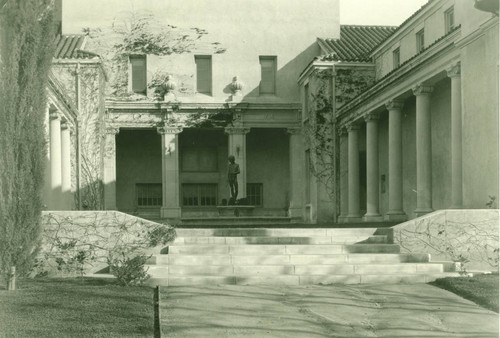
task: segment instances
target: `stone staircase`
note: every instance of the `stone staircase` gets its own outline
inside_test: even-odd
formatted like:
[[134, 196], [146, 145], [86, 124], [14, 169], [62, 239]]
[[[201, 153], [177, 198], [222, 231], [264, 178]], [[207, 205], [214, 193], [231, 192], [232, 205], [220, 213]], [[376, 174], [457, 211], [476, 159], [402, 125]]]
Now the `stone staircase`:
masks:
[[454, 271], [455, 265], [451, 262], [431, 262], [429, 254], [408, 254], [400, 253], [400, 247], [392, 243], [392, 228], [224, 228], [212, 229], [208, 228], [190, 229], [177, 229], [177, 239], [159, 254], [152, 257], [149, 262], [150, 283], [157, 285], [193, 285], [226, 284], [257, 285], [262, 284], [284, 285], [382, 283], [425, 283], [442, 277], [458, 275]]

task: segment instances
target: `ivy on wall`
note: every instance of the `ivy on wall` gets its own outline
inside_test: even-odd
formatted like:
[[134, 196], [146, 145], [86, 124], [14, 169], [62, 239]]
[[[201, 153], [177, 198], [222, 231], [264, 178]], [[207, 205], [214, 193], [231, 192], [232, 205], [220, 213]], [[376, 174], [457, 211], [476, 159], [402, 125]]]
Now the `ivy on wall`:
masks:
[[[135, 95], [128, 92], [128, 55], [147, 55], [164, 56], [187, 53], [199, 48], [214, 54], [222, 54], [227, 50], [218, 42], [205, 42], [204, 36], [209, 35], [206, 30], [199, 28], [183, 28], [167, 24], [163, 22], [150, 13], [144, 12], [130, 12], [118, 17], [113, 21], [111, 27], [95, 29], [85, 28], [84, 33], [91, 38], [87, 49], [97, 53], [102, 57], [109, 76], [109, 90], [108, 94], [120, 97], [130, 97]], [[164, 82], [167, 74], [171, 74], [172, 69], [160, 69], [153, 74], [148, 87], [152, 88]], [[188, 90], [181, 82], [179, 88], [180, 92]], [[142, 96], [135, 99], [145, 98]]]
[[[337, 182], [342, 179], [338, 170], [339, 152], [335, 147], [338, 143], [339, 127], [336, 123], [336, 118], [333, 114], [335, 104], [335, 110], [353, 99], [368, 88], [374, 84], [374, 71], [371, 69], [352, 67], [341, 68], [337, 66], [334, 74], [331, 69], [317, 69], [311, 76], [309, 83], [309, 92], [307, 118], [304, 124], [304, 129], [310, 156], [309, 160], [311, 173], [324, 185], [331, 199], [337, 194], [339, 188]], [[335, 102], [333, 98], [333, 92], [335, 92]]]

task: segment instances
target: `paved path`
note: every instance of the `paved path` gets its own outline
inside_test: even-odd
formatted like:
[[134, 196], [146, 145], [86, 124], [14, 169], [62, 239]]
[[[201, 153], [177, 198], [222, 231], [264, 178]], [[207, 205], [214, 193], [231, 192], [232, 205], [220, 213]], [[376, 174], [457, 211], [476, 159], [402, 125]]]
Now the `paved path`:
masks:
[[398, 337], [498, 337], [499, 318], [497, 314], [482, 308], [447, 291], [425, 284], [408, 285], [308, 286], [283, 287], [275, 286], [194, 286], [162, 288], [161, 311], [163, 337], [288, 337]]

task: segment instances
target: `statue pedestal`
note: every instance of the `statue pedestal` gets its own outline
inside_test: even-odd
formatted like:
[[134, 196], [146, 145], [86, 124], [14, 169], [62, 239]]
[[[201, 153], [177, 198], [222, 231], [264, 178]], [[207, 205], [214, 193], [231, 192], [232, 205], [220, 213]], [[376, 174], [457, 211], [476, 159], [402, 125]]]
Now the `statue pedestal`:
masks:
[[217, 206], [217, 211], [218, 209], [219, 216], [237, 216], [235, 217], [244, 216], [252, 216], [255, 206], [243, 205], [230, 205], [228, 206]]

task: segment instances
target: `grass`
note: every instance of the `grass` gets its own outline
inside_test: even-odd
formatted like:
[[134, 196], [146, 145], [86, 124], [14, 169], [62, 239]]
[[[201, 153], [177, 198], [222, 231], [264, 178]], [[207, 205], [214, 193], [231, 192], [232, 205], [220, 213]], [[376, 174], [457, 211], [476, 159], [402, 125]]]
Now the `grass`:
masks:
[[499, 312], [499, 275], [498, 272], [491, 274], [476, 275], [473, 277], [459, 277], [438, 279], [430, 284], [452, 292], [481, 306], [492, 311]]
[[18, 290], [10, 291], [0, 288], [0, 337], [131, 337], [153, 337], [153, 289], [148, 287], [122, 287], [115, 284], [114, 280], [109, 280], [89, 278], [65, 278], [63, 279], [22, 279], [18, 281]]

